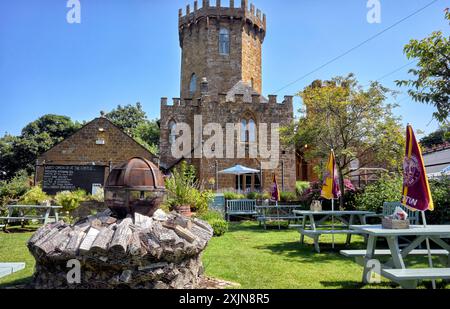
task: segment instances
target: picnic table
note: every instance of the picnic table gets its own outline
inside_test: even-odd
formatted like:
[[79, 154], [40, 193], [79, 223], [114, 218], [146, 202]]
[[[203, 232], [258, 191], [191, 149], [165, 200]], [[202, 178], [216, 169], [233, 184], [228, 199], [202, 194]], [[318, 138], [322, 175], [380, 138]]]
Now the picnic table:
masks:
[[20, 221], [23, 227], [25, 221], [30, 220], [35, 220], [42, 221], [44, 225], [50, 222], [55, 222], [59, 220], [58, 210], [63, 208], [62, 206], [32, 205], [7, 205], [8, 215], [5, 217], [0, 217], [0, 220], [4, 222], [2, 228], [5, 230], [8, 224], [14, 222]]
[[279, 229], [281, 229], [280, 222], [283, 221], [288, 221], [288, 222], [292, 221], [301, 220], [303, 217], [295, 214], [294, 211], [299, 210], [303, 207], [299, 205], [274, 205], [270, 206], [267, 205], [263, 206], [255, 206], [257, 213], [256, 218], [259, 223], [264, 225], [264, 229], [267, 229], [266, 222], [272, 222], [277, 221]]
[[[440, 257], [446, 267], [450, 267], [450, 261], [449, 257], [450, 245], [442, 239], [450, 237], [450, 225], [419, 226], [415, 225], [407, 229], [385, 229], [380, 225], [373, 225], [359, 226], [353, 225], [349, 227], [355, 231], [368, 235], [367, 250], [344, 250], [340, 253], [348, 257], [354, 257], [358, 263], [364, 267], [363, 278], [363, 283], [369, 283], [369, 276], [372, 270], [369, 264], [369, 262], [382, 255], [390, 257], [388, 261], [381, 265], [381, 271], [380, 275], [389, 279], [399, 284], [404, 288], [416, 288], [419, 280], [450, 279], [450, 268], [437, 268], [407, 269], [405, 265], [405, 258], [409, 256], [424, 256], [428, 255], [428, 250], [417, 249], [427, 238], [442, 249], [432, 249], [430, 254]], [[399, 238], [408, 236], [415, 238], [407, 247], [401, 249], [399, 245]], [[386, 238], [389, 250], [377, 250], [377, 240], [380, 238]]]
[[[316, 252], [320, 253], [319, 239], [321, 235], [330, 235], [343, 234], [347, 235], [346, 244], [350, 244], [352, 235], [357, 234], [361, 234], [361, 232], [349, 228], [354, 224], [356, 217], [362, 225], [366, 225], [366, 216], [373, 215], [373, 212], [365, 211], [310, 211], [294, 210], [293, 213], [303, 217], [301, 225], [290, 225], [291, 228], [297, 228], [301, 235], [300, 241], [303, 245], [305, 236], [309, 237], [313, 239]], [[334, 218], [338, 221], [336, 225], [325, 225], [324, 222], [327, 222], [330, 218]], [[323, 217], [319, 219], [316, 222], [316, 217]], [[309, 219], [309, 225], [306, 224]]]

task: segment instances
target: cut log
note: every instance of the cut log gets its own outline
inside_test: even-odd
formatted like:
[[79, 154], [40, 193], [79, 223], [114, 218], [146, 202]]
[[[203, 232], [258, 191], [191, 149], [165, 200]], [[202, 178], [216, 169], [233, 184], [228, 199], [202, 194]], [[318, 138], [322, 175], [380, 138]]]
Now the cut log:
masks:
[[176, 216], [173, 221], [175, 224], [180, 226], [186, 229], [190, 230], [192, 227], [192, 222], [189, 218], [182, 216]]
[[193, 243], [197, 238], [195, 235], [188, 230], [180, 226], [176, 226], [175, 231], [177, 235], [187, 240], [188, 242]]
[[75, 228], [70, 234], [69, 233], [70, 238], [69, 242], [65, 248], [63, 252], [65, 255], [72, 256], [76, 256], [78, 252], [78, 249], [81, 243], [86, 235], [86, 233], [80, 229], [76, 227]]
[[114, 252], [126, 253], [127, 249], [128, 243], [132, 234], [132, 232], [130, 228], [131, 223], [132, 225], [132, 221], [130, 218], [126, 218], [119, 224], [118, 225], [111, 242], [110, 245], [110, 249], [116, 251]]
[[153, 224], [153, 220], [149, 217], [142, 215], [138, 213], [135, 213], [134, 221], [134, 225], [142, 229], [149, 229], [151, 228]]
[[209, 234], [213, 235], [213, 230], [211, 226], [205, 222], [196, 218], [194, 218], [193, 221], [196, 225], [205, 230], [208, 231]]
[[40, 228], [30, 239], [28, 242], [28, 243], [32, 245], [34, 244], [49, 233], [55, 228], [57, 228], [62, 225], [62, 222], [61, 221], [55, 224], [50, 224]]
[[99, 233], [99, 230], [95, 228], [91, 227], [88, 232], [86, 236], [81, 244], [79, 248], [80, 252], [80, 253], [84, 253], [88, 252], [91, 248], [93, 244]]
[[41, 243], [38, 245], [36, 245], [36, 247], [43, 251], [45, 254], [49, 254], [52, 252], [56, 251], [57, 248], [61, 243], [62, 242], [68, 238], [68, 235], [71, 230], [71, 227], [67, 227], [62, 230], [58, 232], [52, 237], [46, 241]]
[[103, 228], [100, 232], [99, 234], [92, 245], [91, 250], [95, 252], [103, 253], [106, 252], [114, 234], [114, 230], [110, 228]]
[[129, 243], [128, 248], [129, 253], [133, 256], [139, 256], [143, 254], [144, 252], [143, 248], [141, 247], [141, 243], [140, 239], [139, 234], [140, 233], [136, 232], [131, 235]]

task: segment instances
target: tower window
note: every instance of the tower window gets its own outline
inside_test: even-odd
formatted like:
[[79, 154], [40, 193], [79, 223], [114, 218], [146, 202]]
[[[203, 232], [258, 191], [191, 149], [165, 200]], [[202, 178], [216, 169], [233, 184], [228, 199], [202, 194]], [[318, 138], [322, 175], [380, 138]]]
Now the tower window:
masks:
[[221, 28], [219, 34], [219, 53], [222, 55], [229, 55], [230, 51], [230, 33], [228, 29], [226, 28]]
[[176, 135], [176, 125], [175, 121], [171, 120], [169, 123], [169, 144], [171, 145], [175, 143]]
[[256, 127], [255, 120], [251, 119], [247, 121], [246, 119], [242, 119], [241, 122], [241, 142], [249, 143], [255, 143], [256, 141]]
[[197, 77], [195, 73], [193, 74], [192, 74], [189, 85], [189, 92], [191, 96], [193, 96], [197, 90]]

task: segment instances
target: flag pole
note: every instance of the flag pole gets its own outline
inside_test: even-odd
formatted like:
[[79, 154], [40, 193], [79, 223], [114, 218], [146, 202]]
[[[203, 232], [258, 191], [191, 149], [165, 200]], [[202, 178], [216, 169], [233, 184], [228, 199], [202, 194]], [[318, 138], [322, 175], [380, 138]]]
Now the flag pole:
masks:
[[280, 220], [279, 215], [278, 200], [276, 202], [277, 215], [278, 223], [279, 230], [281, 230]]
[[[432, 268], [433, 268], [433, 263], [432, 259], [431, 250], [429, 239], [430, 238], [426, 237], [426, 244], [428, 253], [428, 257], [429, 267]], [[425, 213], [425, 211], [421, 211], [423, 224], [425, 229], [427, 227], [427, 223]], [[433, 278], [432, 283], [433, 290], [434, 289], [436, 289], [436, 282]]]
[[332, 249], [336, 248], [335, 247], [335, 243], [334, 228], [334, 198], [333, 196], [332, 203]]

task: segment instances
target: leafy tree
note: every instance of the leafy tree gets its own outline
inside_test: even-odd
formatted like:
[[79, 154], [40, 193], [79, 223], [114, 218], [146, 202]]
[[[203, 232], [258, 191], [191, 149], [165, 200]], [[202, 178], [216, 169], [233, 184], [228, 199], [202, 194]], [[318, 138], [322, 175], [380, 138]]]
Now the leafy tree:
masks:
[[135, 129], [141, 124], [147, 122], [147, 117], [145, 112], [142, 108], [142, 106], [139, 102], [134, 105], [128, 105], [124, 106], [118, 105], [118, 107], [105, 115], [110, 120], [117, 126], [131, 136], [132, 136]]
[[422, 146], [430, 148], [434, 146], [440, 145], [446, 142], [446, 141], [450, 142], [450, 128], [441, 127], [441, 128], [434, 132], [423, 138], [422, 138], [420, 142]]
[[34, 169], [34, 162], [38, 156], [75, 132], [81, 125], [72, 121], [69, 117], [49, 114], [41, 117], [25, 126], [22, 130], [22, 134], [19, 136], [6, 135], [0, 139], [0, 179], [10, 179], [18, 171], [23, 169], [27, 170], [30, 175]]
[[[418, 67], [409, 71], [417, 79], [409, 80], [397, 81], [397, 85], [412, 87], [408, 92], [413, 99], [418, 102], [434, 105], [437, 110], [434, 114], [435, 118], [444, 123], [449, 123], [448, 119], [450, 111], [450, 37], [446, 37], [441, 31], [434, 32], [428, 37], [419, 41], [414, 39], [405, 46], [404, 51], [408, 59], [418, 59]], [[450, 23], [450, 12], [448, 8], [445, 13], [445, 17]]]
[[[284, 142], [299, 145], [308, 145], [308, 150], [304, 155], [309, 159], [321, 158], [323, 168], [332, 148], [335, 152], [341, 191], [344, 192], [344, 177], [351, 172], [350, 167], [353, 162], [358, 161], [360, 168], [376, 165], [389, 169], [398, 170], [402, 162], [404, 147], [404, 131], [397, 118], [393, 116], [392, 110], [394, 105], [385, 103], [388, 94], [393, 92], [377, 83], [372, 83], [368, 90], [363, 90], [351, 74], [346, 77], [337, 77], [327, 82], [317, 81], [299, 93], [304, 102], [303, 116], [290, 127], [281, 129]], [[340, 199], [341, 207], [344, 207], [344, 195]]]
[[160, 129], [157, 120], [148, 120], [147, 116], [140, 103], [134, 105], [119, 106], [105, 116], [112, 121], [116, 125], [155, 155], [159, 152], [159, 141]]

